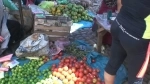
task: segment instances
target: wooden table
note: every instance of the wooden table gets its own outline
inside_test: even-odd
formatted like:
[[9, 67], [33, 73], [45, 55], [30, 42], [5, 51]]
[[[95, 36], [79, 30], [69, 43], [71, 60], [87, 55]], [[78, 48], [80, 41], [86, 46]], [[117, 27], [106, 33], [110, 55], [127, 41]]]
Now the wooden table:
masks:
[[96, 23], [98, 24], [98, 28], [97, 33], [98, 33], [97, 44], [97, 50], [100, 54], [101, 53], [102, 43], [103, 40], [103, 36], [108, 32], [110, 32], [110, 27], [111, 25], [106, 22], [108, 21], [103, 21], [97, 14], [96, 19]]

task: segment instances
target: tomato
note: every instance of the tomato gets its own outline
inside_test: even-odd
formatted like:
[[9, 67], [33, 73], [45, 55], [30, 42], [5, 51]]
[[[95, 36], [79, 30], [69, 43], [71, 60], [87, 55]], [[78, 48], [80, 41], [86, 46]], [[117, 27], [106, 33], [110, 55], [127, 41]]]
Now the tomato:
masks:
[[61, 52], [57, 55], [62, 56], [64, 54]]
[[75, 84], [79, 84], [79, 81], [75, 81]]
[[79, 66], [76, 62], [75, 67], [76, 68], [77, 68], [78, 70]]
[[83, 82], [79, 82], [79, 84], [85, 84]]
[[92, 75], [96, 76], [98, 74], [96, 73], [98, 72], [94, 71], [93, 70]]
[[103, 84], [101, 82], [97, 81], [96, 84]]
[[67, 67], [71, 68], [72, 66], [72, 64], [68, 64], [70, 65]]
[[91, 84], [92, 82], [93, 81], [89, 78], [87, 78], [86, 83]]
[[66, 58], [65, 61], [65, 63], [69, 63], [70, 61], [70, 60]]
[[90, 72], [92, 72], [92, 69], [90, 68], [87, 70]]
[[82, 78], [83, 76], [83, 72], [82, 74], [81, 72], [77, 75]]
[[83, 73], [82, 72], [84, 71], [82, 67], [80, 70], [79, 68], [79, 72]]
[[83, 64], [84, 62], [82, 60], [78, 63]]
[[77, 72], [75, 72], [76, 77], [79, 77], [79, 73]]
[[72, 67], [71, 71], [72, 69], [72, 72], [76, 72], [76, 71], [75, 67]]
[[82, 78], [82, 82], [86, 82], [86, 78], [88, 77], [84, 76]]
[[96, 80], [101, 81], [101, 79], [99, 78]]
[[57, 72], [58, 70], [58, 68], [56, 68], [53, 70]]
[[85, 70], [82, 72], [86, 75], [88, 72], [89, 71]]
[[84, 68], [84, 66], [82, 65], [80, 65], [80, 68]]

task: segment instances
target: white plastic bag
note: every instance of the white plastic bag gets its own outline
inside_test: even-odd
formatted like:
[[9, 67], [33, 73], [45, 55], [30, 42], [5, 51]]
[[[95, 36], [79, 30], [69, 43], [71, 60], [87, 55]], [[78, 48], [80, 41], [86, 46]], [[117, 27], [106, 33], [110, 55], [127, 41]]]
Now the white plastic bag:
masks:
[[25, 39], [25, 40], [22, 41], [20, 45], [17, 49], [16, 52], [15, 51], [17, 57], [29, 57], [44, 56], [48, 56], [49, 54], [50, 49], [49, 48], [49, 40], [47, 35], [38, 33], [35, 33], [33, 34]]

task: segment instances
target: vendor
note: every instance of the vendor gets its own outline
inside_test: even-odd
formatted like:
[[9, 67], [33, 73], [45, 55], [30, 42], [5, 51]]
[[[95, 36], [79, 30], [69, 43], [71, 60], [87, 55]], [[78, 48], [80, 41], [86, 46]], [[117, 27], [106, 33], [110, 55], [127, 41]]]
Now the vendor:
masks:
[[[118, 3], [122, 2], [120, 1], [122, 0], [103, 0], [97, 13], [98, 14], [104, 14], [102, 13], [109, 11], [107, 10], [111, 10], [113, 12], [119, 12], [122, 5]], [[111, 36], [112, 35], [108, 32], [104, 35], [103, 40], [103, 44], [111, 45], [111, 40], [112, 42]], [[94, 25], [93, 23], [92, 31], [97, 32], [98, 26], [95, 20], [94, 21]]]
[[[17, 43], [20, 44], [17, 42], [21, 42], [20, 41], [23, 37], [23, 29], [21, 27], [20, 23], [17, 21], [11, 20], [7, 20], [7, 23], [5, 23], [7, 27], [5, 28], [8, 28], [9, 32], [11, 36], [9, 40], [8, 47], [5, 51], [8, 51], [6, 50], [11, 51], [12, 47], [13, 46]], [[1, 30], [4, 28], [6, 27], [4, 25], [3, 27], [4, 13], [5, 15], [4, 11], [5, 13], [3, 4], [2, 0], [0, 0], [0, 30]], [[0, 47], [1, 45], [5, 40], [7, 38], [3, 38], [1, 35], [1, 31], [0, 32]], [[3, 52], [0, 52], [0, 57], [2, 53]], [[1, 50], [1, 46], [0, 48]]]

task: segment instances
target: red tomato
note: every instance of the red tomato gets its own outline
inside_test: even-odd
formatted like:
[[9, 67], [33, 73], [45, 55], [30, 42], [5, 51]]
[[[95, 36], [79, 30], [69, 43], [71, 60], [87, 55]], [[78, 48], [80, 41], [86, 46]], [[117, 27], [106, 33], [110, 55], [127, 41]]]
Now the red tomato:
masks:
[[80, 68], [84, 68], [84, 66], [82, 65], [80, 65]]
[[75, 67], [76, 68], [77, 68], [78, 70], [79, 66], [76, 62]]
[[83, 64], [84, 62], [82, 60], [78, 63]]
[[83, 72], [82, 74], [81, 72], [77, 75], [82, 78], [83, 76]]
[[69, 59], [65, 59], [65, 63], [69, 63], [71, 61]]
[[91, 84], [92, 82], [93, 81], [89, 78], [87, 78], [86, 83]]
[[62, 56], [64, 54], [61, 52], [57, 55]]
[[76, 72], [76, 71], [75, 67], [72, 67], [71, 71], [72, 69], [72, 72]]
[[92, 75], [96, 76], [98, 74], [96, 73], [98, 72], [94, 71], [93, 70]]
[[86, 75], [88, 72], [89, 71], [85, 70], [82, 72]]
[[79, 72], [83, 73], [82, 72], [84, 71], [82, 67], [80, 70], [79, 68]]
[[79, 73], [77, 72], [75, 72], [76, 77], [79, 77]]
[[97, 84], [102, 84], [102, 83], [98, 81], [98, 82], [95, 83]]

